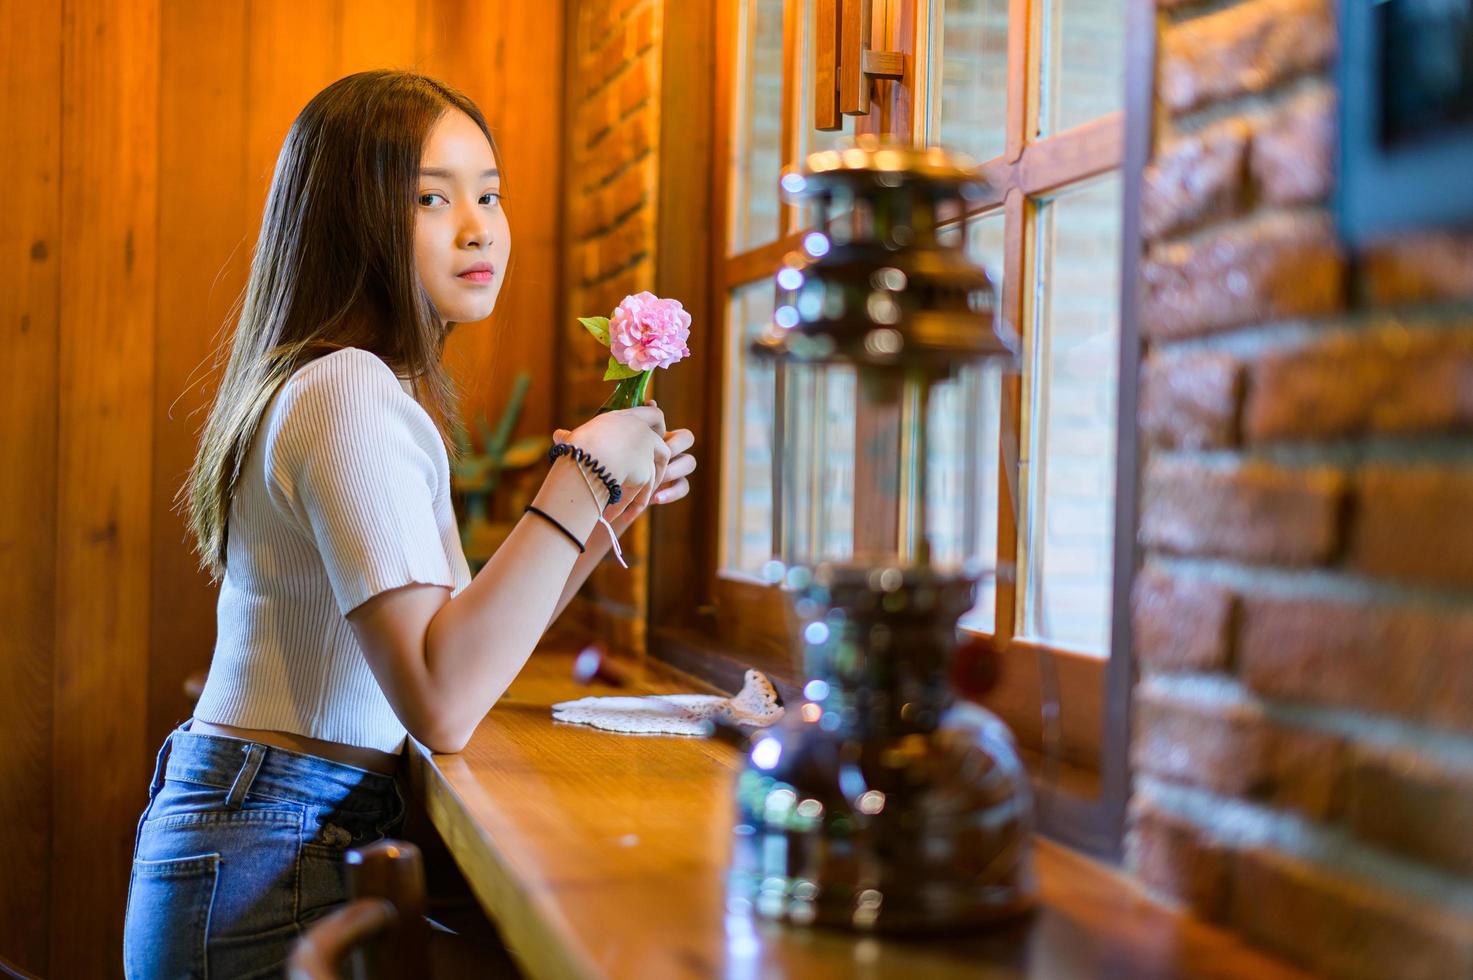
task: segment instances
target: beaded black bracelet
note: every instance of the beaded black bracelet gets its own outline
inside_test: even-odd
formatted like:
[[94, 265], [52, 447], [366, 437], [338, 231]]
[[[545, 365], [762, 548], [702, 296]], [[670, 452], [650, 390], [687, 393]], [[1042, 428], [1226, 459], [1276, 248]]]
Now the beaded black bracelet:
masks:
[[548, 452], [549, 462], [554, 462], [561, 456], [570, 454], [577, 463], [586, 467], [603, 482], [610, 492], [608, 503], [617, 503], [622, 495], [622, 489], [618, 483], [599, 462], [597, 458], [580, 448], [568, 443], [555, 443]]
[[527, 505], [524, 509], [524, 513], [529, 512], [536, 514], [550, 523], [570, 539], [578, 549], [580, 554], [585, 553], [585, 546], [570, 530], [546, 512], [532, 505]]

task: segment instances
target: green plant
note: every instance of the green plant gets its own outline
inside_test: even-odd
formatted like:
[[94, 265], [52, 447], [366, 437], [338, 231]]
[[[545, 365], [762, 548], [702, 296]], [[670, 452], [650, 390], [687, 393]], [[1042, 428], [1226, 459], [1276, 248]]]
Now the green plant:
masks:
[[461, 455], [451, 469], [452, 488], [461, 504], [459, 521], [462, 544], [469, 562], [477, 567], [490, 556], [484, 545], [491, 527], [490, 503], [505, 474], [526, 468], [542, 460], [551, 444], [550, 436], [526, 436], [512, 441], [512, 434], [523, 410], [531, 379], [527, 372], [521, 371], [514, 377], [506, 404], [493, 428], [483, 414], [472, 418], [481, 444], [478, 450], [463, 422], [455, 427], [454, 436]]

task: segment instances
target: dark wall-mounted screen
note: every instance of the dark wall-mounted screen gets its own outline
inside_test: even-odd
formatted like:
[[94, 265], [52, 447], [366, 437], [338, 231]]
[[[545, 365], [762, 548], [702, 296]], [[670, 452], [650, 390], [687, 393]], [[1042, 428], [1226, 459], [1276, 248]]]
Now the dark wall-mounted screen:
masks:
[[1450, 129], [1473, 126], [1473, 0], [1383, 0], [1375, 6], [1379, 24], [1381, 64], [1381, 140], [1388, 147], [1435, 136]]
[[1339, 134], [1335, 209], [1341, 236], [1352, 246], [1411, 231], [1451, 227], [1473, 228], [1473, 46], [1473, 0], [1340, 0], [1339, 17], [1341, 40], [1338, 71]]

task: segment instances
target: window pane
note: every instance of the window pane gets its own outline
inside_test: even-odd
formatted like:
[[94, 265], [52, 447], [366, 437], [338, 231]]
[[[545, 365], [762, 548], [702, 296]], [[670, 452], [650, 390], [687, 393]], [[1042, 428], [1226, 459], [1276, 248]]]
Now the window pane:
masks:
[[1049, 642], [1102, 655], [1108, 652], [1115, 473], [1121, 181], [1113, 174], [1039, 204], [1036, 228], [1039, 275], [1030, 343], [1028, 534], [1024, 622], [1027, 634]]
[[927, 140], [969, 155], [979, 163], [1003, 153], [1006, 141], [1008, 0], [943, 0], [940, 17], [935, 20], [940, 36], [932, 40], [931, 95], [934, 127]]
[[783, 0], [747, 0], [741, 5], [738, 58], [737, 99], [732, 107], [734, 164], [730, 169], [730, 240], [732, 253], [740, 253], [778, 238], [779, 210], [778, 184], [782, 160], [781, 136], [782, 120], [783, 41], [782, 36]]
[[772, 555], [772, 439], [775, 393], [772, 363], [756, 360], [746, 350], [751, 339], [769, 323], [774, 308], [775, 290], [771, 281], [765, 278], [732, 291], [728, 311], [723, 446], [724, 451], [720, 568], [757, 576]]
[[1123, 107], [1125, 0], [1040, 0], [1043, 6], [1043, 35], [1045, 39], [1041, 75], [1039, 133], [1045, 135], [1070, 129]]
[[[1001, 376], [997, 370], [984, 372], [982, 396], [983, 412], [981, 467], [977, 486], [980, 497], [980, 548], [986, 556], [996, 555], [998, 546], [999, 494], [999, 416], [1001, 404]], [[969, 256], [986, 267], [1000, 299], [1002, 286], [1004, 223], [1004, 213], [1000, 210], [983, 217], [971, 219], [968, 225], [966, 246]], [[961, 626], [991, 633], [995, 624], [996, 582], [990, 575], [979, 584], [974, 608], [961, 619]]]

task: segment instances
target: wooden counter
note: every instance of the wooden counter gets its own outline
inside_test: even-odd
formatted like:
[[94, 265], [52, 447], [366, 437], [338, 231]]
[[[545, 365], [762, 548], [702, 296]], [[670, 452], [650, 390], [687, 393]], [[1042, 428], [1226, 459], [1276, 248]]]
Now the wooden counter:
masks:
[[410, 766], [413, 786], [472, 887], [525, 972], [534, 978], [897, 977], [913, 980], [971, 977], [1300, 977], [1234, 939], [1154, 904], [1115, 872], [1040, 839], [1036, 853], [1043, 902], [1038, 914], [1007, 932], [979, 938], [907, 942], [785, 927], [725, 913], [724, 888], [739, 750], [719, 741], [674, 737], [621, 735], [551, 721], [550, 704], [592, 694], [694, 691], [694, 682], [653, 668], [638, 675], [636, 691], [577, 686], [571, 681], [572, 650], [547, 649], [536, 654], [460, 755], [431, 755], [418, 745]]

